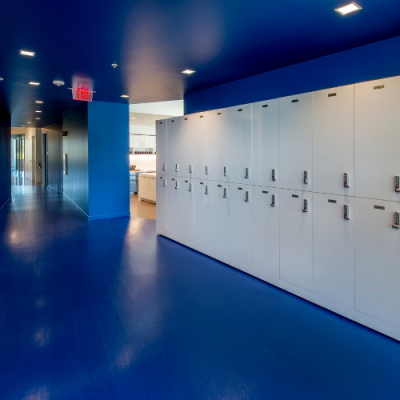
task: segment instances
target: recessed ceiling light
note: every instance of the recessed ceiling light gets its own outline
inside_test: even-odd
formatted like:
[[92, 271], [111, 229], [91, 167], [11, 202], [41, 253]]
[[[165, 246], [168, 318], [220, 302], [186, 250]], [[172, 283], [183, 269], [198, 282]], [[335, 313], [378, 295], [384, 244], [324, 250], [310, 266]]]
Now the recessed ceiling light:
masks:
[[351, 3], [349, 4], [339, 8], [335, 9], [336, 12], [343, 16], [348, 14], [359, 10], [362, 9], [362, 8], [355, 3]]
[[119, 66], [117, 65], [119, 64], [114, 63], [112, 64], [111, 64], [114, 69]]
[[37, 117], [34, 119], [39, 120], [40, 120], [40, 117]]
[[37, 100], [36, 103], [39, 104], [43, 104], [43, 101]]
[[181, 72], [184, 74], [190, 75], [194, 73], [195, 73], [195, 71], [188, 69], [185, 70]]
[[64, 81], [60, 80], [54, 80], [53, 83], [55, 85], [58, 87], [63, 86], [65, 84]]
[[120, 97], [124, 98], [128, 98], [130, 96], [128, 95], [121, 95]]
[[20, 55], [31, 56], [31, 57], [35, 56], [35, 52], [28, 51], [24, 50], [20, 50]]
[[37, 113], [41, 113], [43, 111], [39, 110], [34, 111]]
[[26, 123], [31, 124], [31, 122], [29, 121]]
[[5, 79], [1, 77], [0, 76], [0, 81], [3, 81]]
[[41, 84], [38, 82], [37, 82], [32, 81], [28, 83], [31, 85], [36, 85], [36, 86]]

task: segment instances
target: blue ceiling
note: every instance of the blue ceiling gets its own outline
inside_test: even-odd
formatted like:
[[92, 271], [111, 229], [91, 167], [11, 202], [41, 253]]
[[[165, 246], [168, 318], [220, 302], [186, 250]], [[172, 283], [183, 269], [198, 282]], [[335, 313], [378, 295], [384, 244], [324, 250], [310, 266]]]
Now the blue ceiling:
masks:
[[[29, 0], [3, 0], [0, 21], [0, 78], [0, 89], [6, 96], [12, 115], [12, 126], [19, 126], [35, 119], [35, 99], [44, 100], [40, 124], [45, 125], [66, 115], [79, 104], [71, 99], [72, 76], [77, 73], [85, 74], [94, 81], [94, 100], [102, 101], [138, 103], [181, 99], [184, 94], [359, 46], [400, 35], [400, 2], [396, 0], [361, 0], [356, 2], [364, 9], [343, 18], [334, 12], [335, 8], [346, 4], [351, 0], [250, 0], [246, 1], [228, 0], [162, 0], [101, 2], [92, 0], [57, 2], [46, 0], [36, 2]], [[19, 56], [19, 49], [36, 51], [35, 58]], [[51, 84], [54, 79], [62, 79], [67, 84], [59, 88]], [[185, 76], [180, 72], [187, 68], [197, 70], [193, 76]], [[40, 87], [28, 86], [30, 80], [40, 81]], [[121, 94], [130, 94], [129, 100], [121, 99]], [[115, 70], [111, 66], [113, 61], [119, 65]]]

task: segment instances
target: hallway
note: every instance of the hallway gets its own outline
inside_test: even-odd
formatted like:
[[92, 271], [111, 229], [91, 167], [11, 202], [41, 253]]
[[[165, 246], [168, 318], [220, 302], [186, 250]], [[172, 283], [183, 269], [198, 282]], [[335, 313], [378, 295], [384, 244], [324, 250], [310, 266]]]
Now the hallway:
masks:
[[169, 240], [155, 235], [155, 220], [126, 218], [87, 222], [78, 209], [60, 194], [33, 186], [13, 186], [13, 200], [0, 210], [0, 398], [5, 400], [24, 399], [200, 399], [324, 399], [399, 399], [400, 348], [399, 343], [333, 314]]

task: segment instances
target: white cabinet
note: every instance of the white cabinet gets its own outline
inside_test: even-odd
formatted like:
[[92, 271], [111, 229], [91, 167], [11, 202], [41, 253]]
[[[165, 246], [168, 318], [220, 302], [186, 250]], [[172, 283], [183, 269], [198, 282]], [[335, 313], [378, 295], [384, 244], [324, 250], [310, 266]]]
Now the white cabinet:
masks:
[[141, 148], [139, 149], [145, 148], [145, 135], [131, 134], [130, 137], [130, 147], [137, 148]]
[[160, 228], [166, 231], [168, 230], [168, 223], [167, 200], [167, 184], [169, 184], [168, 180], [168, 176], [164, 174], [162, 175], [157, 174], [156, 183], [156, 204], [157, 202], [156, 211], [156, 224], [157, 228]]
[[181, 117], [175, 117], [170, 119], [166, 120], [167, 126], [167, 171], [168, 175], [175, 176], [180, 176], [180, 144]]
[[155, 175], [153, 176], [148, 176], [148, 200], [155, 202], [156, 202], [156, 177]]
[[156, 156], [156, 169], [157, 173], [162, 173], [167, 174], [167, 120], [162, 121], [156, 121], [156, 140], [157, 146], [156, 144], [157, 149]]
[[180, 236], [180, 225], [179, 208], [180, 210], [179, 204], [180, 178], [173, 177], [169, 176], [167, 182], [167, 202], [168, 224], [168, 231], [175, 235]]
[[229, 224], [230, 226], [230, 195], [229, 184], [225, 182], [220, 182], [210, 181], [209, 185], [210, 207], [210, 235], [211, 243], [210, 248], [216, 255], [225, 256], [228, 260], [230, 247], [229, 243], [230, 231]]
[[210, 248], [210, 205], [209, 184], [207, 180], [195, 179], [194, 182], [195, 210], [195, 220], [194, 222], [195, 226], [194, 241], [198, 244], [206, 248]]
[[252, 116], [251, 104], [250, 104], [229, 108], [229, 140], [224, 144], [229, 146], [229, 181], [242, 184], [251, 184], [252, 180], [251, 163], [252, 139], [251, 129], [252, 123]]
[[280, 278], [293, 284], [311, 291], [313, 290], [313, 254], [312, 231], [312, 193], [303, 191], [280, 190]]
[[252, 104], [252, 160], [251, 177], [253, 185], [264, 186], [279, 187], [279, 99], [267, 101]]
[[152, 135], [145, 135], [144, 138], [145, 144], [145, 148], [148, 148], [155, 149], [156, 145], [156, 136]]
[[355, 306], [356, 310], [400, 328], [400, 230], [392, 227], [394, 220], [394, 212], [400, 212], [400, 203], [356, 198], [355, 239], [355, 277], [356, 281], [355, 294]]
[[151, 202], [156, 202], [156, 176], [152, 174], [141, 173], [140, 175], [139, 173], [139, 196], [140, 200], [145, 200]]
[[179, 212], [180, 226], [179, 228], [180, 236], [194, 243], [194, 229], [195, 209], [195, 205], [194, 184], [191, 179], [180, 178], [179, 199]]
[[400, 175], [400, 163], [399, 159], [400, 145], [400, 136], [399, 132], [400, 122], [399, 106], [400, 102], [400, 77], [378, 80], [355, 85], [355, 196], [360, 197], [372, 198], [393, 201], [400, 201], [400, 192], [395, 193], [394, 177]]
[[312, 93], [298, 95], [287, 97], [280, 99], [280, 187], [287, 189], [293, 189], [311, 191], [313, 186], [312, 175]]
[[[252, 207], [253, 203], [252, 196], [252, 187], [249, 185], [235, 184], [231, 183], [230, 188], [230, 258], [245, 264], [249, 266], [244, 269], [247, 273], [252, 265]], [[236, 266], [241, 269], [239, 265]]]
[[[354, 86], [345, 86], [337, 88], [319, 91], [313, 93], [313, 192], [328, 193], [353, 196], [354, 190]], [[347, 174], [347, 183], [346, 188], [344, 182], [344, 174]]]
[[[313, 193], [313, 200], [314, 275], [314, 292], [332, 300], [342, 304], [350, 308], [354, 308], [354, 236], [355, 217], [356, 211], [354, 205], [354, 198], [345, 196], [319, 194]], [[347, 218], [349, 219], [345, 219], [345, 211]]]
[[279, 212], [280, 202], [279, 189], [266, 187], [253, 187], [252, 193], [253, 205], [253, 222], [252, 226], [253, 230], [253, 268], [258, 270], [279, 277]]

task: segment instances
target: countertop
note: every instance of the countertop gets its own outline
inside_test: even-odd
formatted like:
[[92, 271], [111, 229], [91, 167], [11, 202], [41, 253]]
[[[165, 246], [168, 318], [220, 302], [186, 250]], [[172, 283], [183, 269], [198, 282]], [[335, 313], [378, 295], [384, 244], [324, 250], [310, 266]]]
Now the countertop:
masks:
[[141, 173], [141, 175], [149, 177], [156, 177], [156, 173], [155, 172], [143, 173], [145, 172]]

